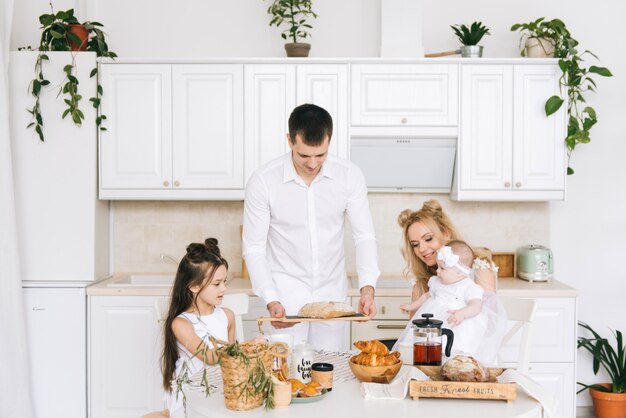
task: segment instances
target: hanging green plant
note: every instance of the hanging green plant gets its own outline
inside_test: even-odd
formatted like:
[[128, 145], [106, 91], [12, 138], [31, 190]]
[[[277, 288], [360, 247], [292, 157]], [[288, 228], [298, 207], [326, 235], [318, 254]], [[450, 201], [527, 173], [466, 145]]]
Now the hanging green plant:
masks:
[[[52, 13], [39, 16], [42, 30], [35, 67], [35, 76], [30, 85], [30, 91], [35, 100], [33, 107], [27, 111], [33, 116], [28, 128], [33, 127], [40, 140], [44, 142], [45, 138], [43, 127], [44, 121], [41, 113], [40, 96], [43, 88], [51, 83], [45, 77], [42, 64], [49, 59], [47, 51], [72, 51], [72, 62], [63, 67], [65, 77], [60, 88], [60, 94], [67, 106], [61, 115], [64, 120], [68, 115], [77, 126], [81, 126], [84, 119], [84, 114], [80, 107], [82, 98], [78, 89], [79, 81], [75, 74], [75, 54], [81, 51], [90, 51], [95, 52], [98, 58], [106, 57], [114, 59], [117, 55], [108, 49], [102, 23], [89, 21], [80, 23], [74, 15], [74, 9], [54, 13], [53, 7], [50, 3]], [[107, 116], [99, 113], [102, 93], [104, 92], [98, 81], [95, 94], [89, 100], [97, 111], [96, 126], [102, 130], [107, 129], [101, 124]], [[100, 59], [96, 63], [96, 67], [91, 70], [90, 77], [98, 77]]]
[[[526, 38], [538, 38], [547, 39], [554, 45], [554, 57], [558, 59], [558, 63], [563, 75], [559, 78], [560, 88], [560, 95], [555, 95], [547, 99], [545, 106], [545, 112], [548, 117], [557, 112], [567, 98], [568, 131], [565, 140], [567, 151], [568, 161], [567, 174], [572, 175], [574, 171], [570, 163], [572, 153], [578, 144], [585, 144], [591, 141], [590, 130], [598, 121], [596, 112], [591, 106], [587, 106], [584, 94], [589, 91], [595, 92], [597, 85], [590, 75], [594, 74], [605, 77], [611, 77], [612, 74], [608, 68], [592, 65], [587, 68], [584, 64], [584, 55], [590, 55], [596, 59], [599, 58], [589, 50], [579, 52], [578, 48], [579, 42], [572, 37], [564, 22], [558, 19], [547, 21], [542, 17], [532, 22], [512, 25], [511, 31], [521, 30], [522, 34], [522, 41]], [[524, 49], [520, 55], [525, 56]]]

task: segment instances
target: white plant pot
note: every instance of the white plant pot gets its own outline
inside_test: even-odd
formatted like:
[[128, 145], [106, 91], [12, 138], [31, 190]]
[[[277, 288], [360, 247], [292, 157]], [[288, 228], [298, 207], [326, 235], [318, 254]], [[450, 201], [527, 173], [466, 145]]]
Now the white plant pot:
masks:
[[552, 42], [548, 39], [544, 38], [540, 38], [530, 37], [525, 41], [526, 56], [532, 58], [550, 58], [554, 57], [554, 46]]

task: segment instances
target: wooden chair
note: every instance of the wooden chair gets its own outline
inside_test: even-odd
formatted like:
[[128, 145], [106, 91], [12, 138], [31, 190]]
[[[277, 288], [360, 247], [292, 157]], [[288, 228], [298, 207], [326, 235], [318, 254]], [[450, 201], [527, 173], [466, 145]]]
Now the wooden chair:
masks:
[[[230, 309], [235, 314], [236, 339], [239, 341], [244, 341], [244, 336], [242, 316], [248, 313], [249, 307], [249, 296], [244, 293], [233, 293], [231, 294], [225, 294], [221, 305], [218, 306]], [[156, 310], [157, 318], [160, 323], [164, 322], [167, 317], [170, 301], [170, 297], [157, 298], [156, 305]]]
[[[501, 347], [507, 344], [516, 335], [521, 331], [521, 337], [518, 356], [517, 367], [516, 367], [519, 372], [526, 374], [529, 369], [531, 343], [530, 338], [531, 337], [532, 325], [537, 307], [535, 299], [529, 299], [510, 297], [501, 297], [499, 298], [503, 305], [509, 321], [514, 321], [513, 325], [504, 336]], [[498, 355], [498, 363], [502, 365], [501, 352]]]

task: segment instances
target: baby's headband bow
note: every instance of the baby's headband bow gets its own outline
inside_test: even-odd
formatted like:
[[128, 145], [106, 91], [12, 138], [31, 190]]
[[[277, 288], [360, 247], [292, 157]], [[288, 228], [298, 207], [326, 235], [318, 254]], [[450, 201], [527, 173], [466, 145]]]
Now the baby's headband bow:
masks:
[[467, 275], [471, 275], [471, 269], [470, 269], [459, 262], [459, 256], [453, 253], [451, 247], [447, 246], [443, 246], [438, 250], [437, 255], [437, 261], [443, 261], [446, 268], [456, 268]]

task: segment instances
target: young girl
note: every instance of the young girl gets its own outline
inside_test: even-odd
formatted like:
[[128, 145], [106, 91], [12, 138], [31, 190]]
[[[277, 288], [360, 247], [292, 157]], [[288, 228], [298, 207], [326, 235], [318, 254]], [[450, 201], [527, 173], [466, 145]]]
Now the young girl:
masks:
[[[437, 275], [431, 277], [428, 283], [429, 291], [423, 294], [416, 300], [410, 304], [404, 304], [399, 307], [404, 311], [417, 311], [412, 319], [421, 318], [421, 313], [432, 313], [436, 319], [444, 321], [443, 327], [451, 327], [454, 333], [453, 352], [462, 352], [481, 357], [477, 350], [486, 330], [487, 322], [487, 317], [482, 311], [482, 305], [483, 289], [474, 282], [472, 269], [470, 267], [475, 257], [474, 252], [464, 241], [454, 240], [437, 250]], [[401, 338], [409, 338], [411, 334], [406, 332]]]
[[170, 417], [184, 417], [182, 394], [177, 394], [177, 388], [172, 386], [171, 381], [177, 378], [185, 365], [189, 377], [203, 368], [205, 364], [214, 365], [217, 361], [216, 349], [209, 340], [210, 335], [219, 341], [235, 342], [235, 324], [233, 311], [218, 306], [222, 301], [226, 287], [226, 279], [228, 267], [227, 261], [221, 257], [217, 239], [209, 238], [203, 243], [193, 243], [188, 246], [186, 254], [181, 261], [178, 267], [172, 292], [172, 298], [164, 328], [165, 339], [162, 363], [163, 385], [168, 395], [168, 406]]

